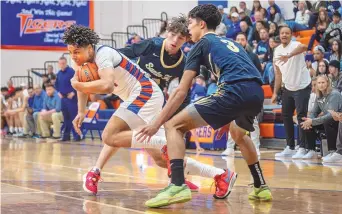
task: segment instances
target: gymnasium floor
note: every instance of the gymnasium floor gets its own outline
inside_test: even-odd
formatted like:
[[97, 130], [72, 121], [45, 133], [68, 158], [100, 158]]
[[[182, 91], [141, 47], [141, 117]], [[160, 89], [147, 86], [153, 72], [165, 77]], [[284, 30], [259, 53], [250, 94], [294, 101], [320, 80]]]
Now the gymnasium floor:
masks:
[[274, 160], [274, 151], [262, 151], [261, 162], [267, 182], [272, 189], [274, 198], [273, 202], [263, 203], [249, 201], [246, 196], [251, 189], [248, 185], [251, 180], [248, 168], [238, 152], [235, 158], [222, 159], [218, 152], [206, 152], [198, 156], [190, 151], [187, 155], [208, 164], [223, 168], [229, 168], [237, 171], [239, 176], [232, 193], [227, 200], [214, 200], [212, 196], [215, 187], [210, 188], [213, 180], [196, 177], [188, 178], [201, 187], [199, 193], [193, 193], [193, 201], [180, 205], [174, 205], [160, 209], [148, 209], [144, 207], [144, 202], [156, 194], [159, 190], [167, 185], [168, 181], [165, 170], [155, 166], [154, 161], [141, 150], [121, 149], [111, 160], [102, 172], [103, 183], [99, 186], [100, 190], [97, 198], [82, 191], [82, 175], [87, 172], [90, 167], [94, 165], [101, 148], [99, 141], [95, 142], [90, 141], [78, 143], [50, 143], [27, 140], [4, 138], [1, 143], [1, 210], [3, 214], [16, 213], [110, 213], [129, 214], [140, 213], [148, 213], [153, 214], [164, 213], [185, 214], [196, 213], [216, 214], [237, 213], [275, 213], [279, 214], [288, 213], [342, 213], [342, 166], [324, 166], [318, 161], [314, 162], [310, 161]]

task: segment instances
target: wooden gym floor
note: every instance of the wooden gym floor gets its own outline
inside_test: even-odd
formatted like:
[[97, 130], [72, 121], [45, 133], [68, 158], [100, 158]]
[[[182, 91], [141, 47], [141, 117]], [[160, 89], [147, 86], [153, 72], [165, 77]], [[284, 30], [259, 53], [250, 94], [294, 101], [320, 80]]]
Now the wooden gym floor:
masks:
[[205, 163], [224, 168], [229, 168], [239, 173], [238, 180], [229, 198], [225, 200], [215, 200], [212, 196], [214, 185], [211, 189], [212, 180], [207, 178], [191, 177], [189, 179], [200, 186], [200, 191], [193, 194], [193, 200], [187, 203], [158, 209], [147, 209], [143, 203], [154, 195], [169, 183], [165, 170], [156, 166], [151, 158], [141, 150], [121, 149], [110, 161], [104, 169], [102, 173], [103, 182], [99, 186], [100, 191], [96, 197], [84, 192], [82, 188], [82, 175], [88, 171], [95, 163], [101, 148], [101, 142], [59, 143], [36, 142], [26, 139], [18, 139], [4, 138], [1, 143], [1, 213], [36, 213], [117, 213], [121, 214], [148, 213], [153, 214], [164, 213], [185, 214], [196, 213], [213, 213], [217, 214], [236, 213], [297, 213], [342, 213], [342, 166], [323, 166], [320, 161], [310, 161], [274, 160], [274, 151], [262, 151], [261, 162], [266, 179], [273, 192], [274, 200], [265, 204], [247, 200], [247, 194], [252, 190], [248, 185], [251, 180], [248, 168], [240, 154], [236, 154], [235, 158], [222, 159], [219, 152], [206, 152], [198, 156], [190, 150], [187, 155]]

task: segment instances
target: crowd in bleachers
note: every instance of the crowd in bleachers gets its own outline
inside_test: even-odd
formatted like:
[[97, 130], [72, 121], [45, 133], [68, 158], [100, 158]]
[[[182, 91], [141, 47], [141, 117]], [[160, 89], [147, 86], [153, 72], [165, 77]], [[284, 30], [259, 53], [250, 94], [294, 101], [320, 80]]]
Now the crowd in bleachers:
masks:
[[[261, 74], [264, 84], [274, 86], [275, 76], [273, 57], [274, 51], [281, 43], [278, 30], [283, 26], [289, 26], [293, 32], [292, 39], [308, 45], [308, 49], [305, 56], [307, 69], [313, 79], [312, 90], [310, 97], [308, 118], [321, 121], [317, 126], [332, 118], [328, 110], [342, 111], [337, 104], [333, 109], [328, 109], [328, 105], [322, 105], [332, 93], [334, 100], [342, 99], [341, 93], [342, 89], [342, 46], [341, 42], [342, 34], [342, 24], [341, 17], [342, 9], [340, 1], [293, 1], [293, 14], [295, 18], [291, 20], [285, 20], [283, 13], [276, 1], [268, 0], [268, 8], [263, 8], [260, 1], [253, 1], [253, 8], [248, 8], [246, 2], [241, 1], [238, 7], [223, 8], [222, 4], [217, 7], [223, 17], [215, 32], [219, 35], [235, 40], [243, 46]], [[2, 130], [6, 122], [9, 134], [20, 137], [30, 136], [37, 138], [62, 138], [61, 127], [64, 120], [61, 110], [61, 100], [62, 96], [58, 91], [58, 76], [53, 72], [53, 67], [49, 65], [47, 74], [34, 73], [43, 79], [43, 84], [30, 87], [23, 85], [16, 87], [9, 81], [7, 87], [1, 87], [1, 104]], [[191, 98], [194, 100], [216, 91], [216, 76], [206, 76], [205, 68], [201, 68], [204, 74], [196, 78], [191, 89]], [[102, 108], [116, 108], [121, 99], [113, 95], [106, 95], [101, 97]], [[137, 34], [133, 34], [127, 42], [127, 45], [138, 42], [145, 39]], [[157, 36], [165, 37], [167, 21], [164, 21]], [[168, 86], [167, 92], [169, 95], [177, 85], [177, 80], [172, 80]], [[185, 54], [189, 52], [194, 44], [188, 41], [182, 48]], [[336, 121], [333, 129], [329, 129], [328, 137], [337, 135], [338, 130]], [[333, 153], [336, 149], [336, 140], [333, 146], [330, 139], [329, 150]], [[324, 81], [328, 84], [325, 88], [314, 85]], [[98, 97], [92, 96], [89, 101], [99, 101]], [[324, 79], [318, 78], [323, 74], [328, 77]], [[313, 145], [307, 150], [314, 150]], [[310, 127], [307, 123], [303, 127]]]

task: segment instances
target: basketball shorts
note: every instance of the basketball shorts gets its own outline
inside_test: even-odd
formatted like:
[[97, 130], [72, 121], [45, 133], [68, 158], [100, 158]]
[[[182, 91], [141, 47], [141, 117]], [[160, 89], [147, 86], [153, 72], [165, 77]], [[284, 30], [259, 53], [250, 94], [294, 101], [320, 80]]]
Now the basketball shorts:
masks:
[[233, 84], [226, 84], [224, 83], [220, 85], [215, 93], [209, 96], [203, 98], [193, 103], [194, 107], [205, 122], [216, 130], [217, 129], [235, 120], [235, 123], [240, 127], [250, 132], [254, 131], [253, 124], [254, 118], [256, 117], [263, 107], [264, 95], [261, 84], [253, 80], [248, 80], [246, 81], [240, 81]]

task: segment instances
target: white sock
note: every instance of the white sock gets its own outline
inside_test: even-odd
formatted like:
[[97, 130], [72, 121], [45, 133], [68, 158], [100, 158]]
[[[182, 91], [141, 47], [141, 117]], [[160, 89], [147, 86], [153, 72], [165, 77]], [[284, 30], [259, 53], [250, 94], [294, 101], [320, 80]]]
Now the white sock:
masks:
[[135, 136], [137, 132], [135, 131], [133, 131], [131, 144], [131, 148], [150, 148], [161, 149], [165, 144], [166, 146], [166, 138], [164, 137], [158, 136], [156, 135], [152, 136], [150, 142], [148, 142], [148, 139], [147, 139], [140, 143], [139, 141], [138, 143]]
[[20, 127], [19, 128], [19, 132], [22, 133], [24, 132], [24, 128]]
[[95, 165], [92, 169], [92, 171], [97, 172], [95, 171], [101, 172], [101, 169], [96, 167]]
[[17, 134], [19, 132], [19, 128], [17, 127], [14, 128], [14, 129]]
[[9, 130], [12, 134], [14, 131], [14, 127], [10, 127]]
[[187, 157], [184, 170], [185, 175], [194, 175], [204, 177], [213, 178], [217, 175], [219, 175], [225, 172], [223, 169], [217, 168], [216, 167], [201, 163], [191, 158]]

